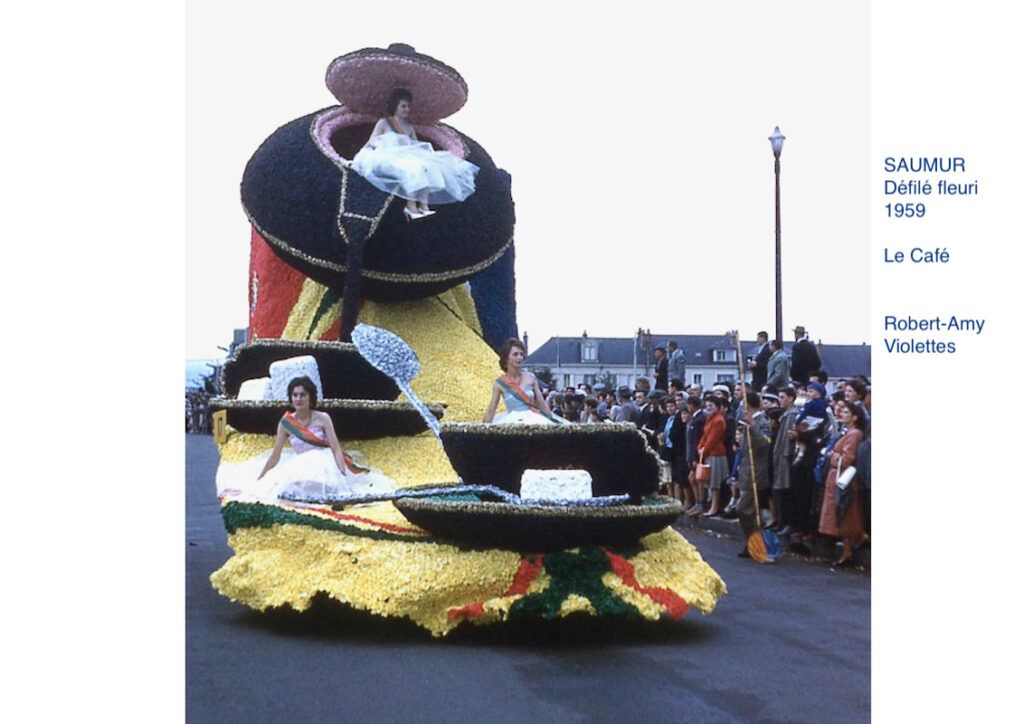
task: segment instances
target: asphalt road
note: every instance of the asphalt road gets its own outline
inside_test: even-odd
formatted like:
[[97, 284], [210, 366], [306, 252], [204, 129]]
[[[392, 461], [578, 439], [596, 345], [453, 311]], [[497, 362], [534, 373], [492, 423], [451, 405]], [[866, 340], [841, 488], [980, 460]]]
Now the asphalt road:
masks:
[[218, 457], [210, 437], [186, 435], [186, 707], [189, 722], [674, 722], [867, 722], [870, 717], [870, 577], [860, 572], [833, 572], [819, 563], [786, 557], [772, 567], [737, 558], [738, 542], [691, 530], [686, 534], [726, 582], [729, 590], [710, 616], [691, 611], [680, 623], [621, 625], [589, 618], [519, 626], [462, 627], [440, 641], [408, 622], [385, 621], [324, 601], [302, 616], [290, 611], [257, 614], [216, 594], [207, 577], [230, 557], [213, 483]]

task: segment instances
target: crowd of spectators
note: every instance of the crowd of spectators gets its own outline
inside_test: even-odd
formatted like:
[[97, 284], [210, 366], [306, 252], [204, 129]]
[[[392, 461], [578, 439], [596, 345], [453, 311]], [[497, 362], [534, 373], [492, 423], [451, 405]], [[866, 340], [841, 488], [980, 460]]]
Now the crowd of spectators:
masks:
[[[654, 389], [647, 378], [638, 378], [633, 389], [624, 386], [612, 391], [600, 384], [549, 392], [546, 399], [554, 414], [579, 423], [628, 422], [635, 424], [663, 460], [663, 490], [683, 502], [685, 515], [737, 517], [748, 535], [757, 526], [756, 515], [769, 518], [764, 526], [778, 534], [790, 550], [806, 553], [816, 538], [841, 539], [843, 544], [834, 566], [851, 566], [854, 550], [867, 543], [870, 529], [870, 382], [864, 375], [832, 381], [833, 393], [828, 392], [829, 377], [803, 327], [797, 327], [791, 355], [762, 331], [747, 361], [753, 377], [750, 385], [720, 383], [705, 391], [698, 383], [686, 387], [680, 379], [656, 375]], [[761, 511], [754, 511], [752, 492], [755, 486]], [[709, 467], [698, 476], [699, 465]]]
[[211, 434], [211, 417], [209, 407], [210, 393], [204, 390], [186, 390], [185, 397], [185, 425], [186, 433], [205, 434]]

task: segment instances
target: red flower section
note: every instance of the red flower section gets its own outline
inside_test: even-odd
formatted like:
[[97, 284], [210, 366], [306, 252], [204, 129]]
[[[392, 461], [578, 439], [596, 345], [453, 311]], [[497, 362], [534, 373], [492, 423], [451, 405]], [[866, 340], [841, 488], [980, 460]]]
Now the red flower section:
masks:
[[463, 617], [473, 619], [479, 618], [483, 613], [483, 603], [474, 603], [461, 607], [449, 609], [447, 617], [451, 620], [455, 620]]
[[635, 568], [630, 562], [606, 549], [603, 549], [611, 564], [612, 570], [627, 586], [647, 596], [659, 604], [665, 607], [668, 614], [674, 620], [679, 620], [688, 611], [688, 606], [682, 598], [669, 589], [658, 587], [641, 587], [635, 577]]
[[341, 338], [341, 319], [340, 315], [336, 321], [318, 338], [322, 341], [339, 341]]
[[[543, 555], [537, 554], [523, 557], [519, 567], [508, 590], [504, 593], [502, 597], [525, 595], [534, 580], [543, 568]], [[483, 603], [479, 602], [460, 607], [449, 609], [448, 616], [451, 621], [464, 617], [474, 619], [483, 615]]]
[[301, 292], [306, 276], [280, 260], [263, 237], [253, 228], [252, 232], [249, 277], [249, 301], [250, 307], [249, 338], [279, 338], [284, 330], [291, 312]]
[[415, 534], [426, 536], [426, 532], [418, 528], [405, 527], [388, 523], [377, 521], [371, 519], [353, 515], [340, 513], [332, 510], [321, 509], [316, 512], [318, 512], [340, 521], [348, 521], [361, 523], [369, 525], [379, 529], [394, 533]]
[[521, 559], [520, 566], [509, 589], [505, 592], [504, 596], [523, 595], [527, 592], [531, 584], [543, 568], [543, 555], [538, 555], [527, 556]]

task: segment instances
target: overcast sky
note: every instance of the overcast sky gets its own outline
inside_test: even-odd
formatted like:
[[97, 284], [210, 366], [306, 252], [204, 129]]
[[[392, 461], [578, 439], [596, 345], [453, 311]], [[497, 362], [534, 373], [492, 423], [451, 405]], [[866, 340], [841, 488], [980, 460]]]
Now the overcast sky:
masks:
[[514, 181], [518, 328], [530, 335], [532, 348], [554, 335], [630, 336], [639, 325], [658, 333], [714, 334], [737, 327], [745, 339], [774, 326], [774, 171], [768, 136], [778, 124], [787, 138], [782, 157], [782, 222], [784, 327], [804, 324], [815, 339], [833, 343], [869, 342], [869, 15], [867, 2], [654, 4], [620, 3], [614, 12], [592, 2], [568, 8], [517, 3], [495, 24], [495, 10], [461, 3], [429, 6], [226, 2], [189, 5], [187, 34], [187, 357], [213, 357], [247, 321], [248, 226], [239, 204], [239, 183], [247, 159], [273, 130], [293, 119], [337, 103], [322, 81], [332, 59], [360, 48], [405, 42], [457, 69], [470, 86], [467, 105], [445, 121], [482, 144]]

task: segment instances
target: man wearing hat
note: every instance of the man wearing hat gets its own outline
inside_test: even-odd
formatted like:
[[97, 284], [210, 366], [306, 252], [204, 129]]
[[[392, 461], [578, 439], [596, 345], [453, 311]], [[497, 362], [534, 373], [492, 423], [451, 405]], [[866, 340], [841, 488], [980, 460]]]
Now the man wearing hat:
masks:
[[816, 348], [809, 338], [805, 329], [801, 324], [793, 329], [795, 340], [791, 353], [791, 368], [790, 373], [793, 379], [804, 385], [808, 384], [810, 373], [819, 370], [821, 366], [821, 360]]
[[669, 380], [676, 379], [685, 383], [685, 352], [680, 348], [675, 340], [668, 341], [668, 372]]
[[728, 383], [721, 382], [717, 382], [712, 385], [711, 391], [719, 397], [731, 403], [732, 389]]
[[638, 409], [632, 400], [632, 390], [627, 386], [620, 386], [617, 391], [618, 405], [613, 407], [610, 418], [612, 422], [631, 422], [636, 424]]

